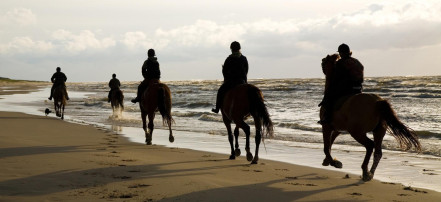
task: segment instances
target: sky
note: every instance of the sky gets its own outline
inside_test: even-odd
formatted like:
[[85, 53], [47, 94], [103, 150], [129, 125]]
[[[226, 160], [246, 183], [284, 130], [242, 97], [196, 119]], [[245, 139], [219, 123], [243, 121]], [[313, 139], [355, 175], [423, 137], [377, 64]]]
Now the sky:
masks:
[[19, 79], [49, 81], [57, 66], [68, 76], [68, 82], [108, 81], [114, 72], [121, 81], [142, 81], [141, 68], [149, 48], [155, 49], [160, 65], [163, 80], [222, 80], [221, 67], [230, 52], [229, 46], [232, 41], [240, 41], [243, 53], [248, 59], [249, 67], [248, 79], [268, 78], [323, 78], [320, 62], [328, 54], [334, 54], [341, 43], [349, 44], [354, 57], [364, 64], [366, 77], [381, 76], [418, 76], [441, 75], [441, 1], [418, 0], [414, 1], [400, 0], [377, 1], [373, 0], [227, 0], [132, 0], [128, 1], [116, 0], [0, 0], [0, 77]]

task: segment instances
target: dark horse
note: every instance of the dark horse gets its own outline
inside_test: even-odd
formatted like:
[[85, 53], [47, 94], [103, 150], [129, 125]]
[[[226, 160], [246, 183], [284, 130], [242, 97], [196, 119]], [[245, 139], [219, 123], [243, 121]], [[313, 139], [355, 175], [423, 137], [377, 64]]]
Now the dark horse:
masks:
[[54, 88], [53, 96], [54, 102], [54, 107], [56, 114], [56, 116], [61, 117], [62, 121], [64, 118], [64, 111], [67, 100], [67, 93], [64, 85], [60, 85]]
[[[394, 136], [402, 149], [408, 150], [413, 146], [418, 152], [421, 151], [421, 146], [416, 135], [413, 130], [409, 128], [399, 120], [389, 102], [379, 97], [378, 95], [362, 93], [350, 96], [345, 101], [341, 100], [337, 102], [345, 102], [333, 114], [331, 123], [322, 125], [325, 158], [322, 165], [325, 166], [331, 165], [337, 168], [342, 168], [342, 163], [331, 156], [331, 148], [334, 141], [341, 131], [348, 131], [352, 137], [366, 148], [366, 152], [364, 160], [361, 166], [363, 172], [362, 177], [363, 181], [368, 181], [372, 179], [378, 164], [382, 156], [382, 141], [387, 131]], [[323, 71], [326, 76], [326, 89], [329, 84], [330, 77], [339, 55], [335, 54], [322, 59], [322, 67]], [[375, 148], [373, 163], [369, 172], [368, 170], [368, 163]], [[373, 141], [366, 136], [366, 132], [373, 132]], [[321, 120], [323, 120], [323, 106], [320, 111]]]
[[123, 104], [124, 97], [123, 92], [118, 88], [119, 89], [114, 89], [111, 94], [111, 106], [113, 111], [113, 115], [115, 116], [121, 115], [121, 113], [124, 109], [124, 102]]
[[[143, 123], [143, 128], [145, 132], [146, 144], [151, 145], [152, 143], [152, 135], [154, 128], [154, 124], [155, 112], [159, 111], [163, 119], [163, 124], [167, 125], [169, 129], [169, 141], [174, 143], [174, 139], [171, 128], [171, 125], [174, 121], [171, 115], [171, 106], [172, 108], [171, 94], [170, 90], [166, 84], [162, 83], [155, 79], [152, 79], [144, 93], [140, 103], [141, 114]], [[146, 119], [147, 115], [149, 120], [148, 125], [148, 129], [147, 126]]]
[[[258, 88], [250, 84], [243, 84], [233, 88], [226, 93], [224, 99], [221, 109], [223, 120], [228, 132], [228, 137], [231, 148], [231, 154], [230, 159], [235, 159], [236, 156], [240, 156], [240, 151], [238, 142], [239, 128], [240, 128], [246, 133], [246, 144], [245, 149], [247, 153], [247, 160], [253, 164], [257, 164], [259, 158], [258, 155], [259, 147], [261, 140], [263, 134], [273, 136], [273, 125], [266, 107], [262, 93]], [[253, 117], [256, 131], [255, 140], [256, 145], [254, 158], [250, 151], [250, 146], [249, 142], [250, 136], [250, 126], [243, 121], [250, 115]], [[235, 144], [235, 150], [233, 146], [233, 136], [231, 128], [231, 124], [233, 121], [236, 125], [234, 130]]]

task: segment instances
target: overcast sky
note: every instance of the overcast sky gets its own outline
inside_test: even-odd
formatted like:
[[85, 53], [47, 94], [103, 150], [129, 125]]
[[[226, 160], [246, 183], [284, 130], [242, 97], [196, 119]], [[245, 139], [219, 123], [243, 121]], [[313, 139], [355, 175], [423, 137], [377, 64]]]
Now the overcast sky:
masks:
[[222, 79], [221, 66], [230, 53], [229, 44], [236, 40], [242, 44], [242, 52], [248, 59], [250, 66], [248, 78], [323, 78], [320, 65], [321, 59], [328, 54], [334, 54], [341, 43], [347, 43], [353, 52], [353, 56], [361, 61], [365, 67], [365, 76], [441, 75], [441, 1], [417, 1], [395, 0], [384, 1], [366, 0], [270, 0], [160, 0], [156, 1], [140, 0], [74, 0], [70, 1], [38, 0], [0, 0], [0, 76], [18, 79], [49, 80], [58, 65], [71, 81], [108, 81], [114, 72], [121, 81], [141, 81], [141, 67], [149, 48], [154, 48], [161, 66], [162, 80]]

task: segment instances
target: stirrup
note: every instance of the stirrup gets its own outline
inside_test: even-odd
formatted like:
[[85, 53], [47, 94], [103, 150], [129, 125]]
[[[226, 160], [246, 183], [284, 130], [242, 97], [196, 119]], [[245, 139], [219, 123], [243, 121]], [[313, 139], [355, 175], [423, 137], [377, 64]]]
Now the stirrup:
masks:
[[219, 109], [217, 108], [212, 108], [211, 111], [215, 113], [219, 113]]
[[52, 100], [52, 97], [49, 97], [48, 100]]
[[137, 103], [135, 102], [139, 102], [138, 98], [135, 98], [130, 101], [135, 104]]

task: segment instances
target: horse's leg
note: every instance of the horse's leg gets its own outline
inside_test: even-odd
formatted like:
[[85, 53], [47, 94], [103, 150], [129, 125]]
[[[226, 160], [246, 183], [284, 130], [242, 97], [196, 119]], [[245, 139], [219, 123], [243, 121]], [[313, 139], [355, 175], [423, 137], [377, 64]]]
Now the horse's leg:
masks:
[[366, 152], [364, 160], [361, 166], [363, 172], [363, 176], [362, 177], [363, 181], [369, 181], [372, 179], [372, 175], [368, 170], [368, 164], [374, 148], [374, 142], [366, 136], [366, 133], [360, 132], [350, 132], [351, 136], [358, 142], [363, 145], [366, 149]]
[[152, 143], [152, 138], [154, 127], [154, 123], [155, 113], [153, 112], [154, 113], [149, 113], [148, 116], [149, 121], [148, 126], [148, 130], [149, 138], [146, 139], [146, 141], [148, 140], [147, 144], [151, 145]]
[[167, 123], [169, 130], [169, 142], [174, 142], [174, 138], [171, 127], [172, 122], [171, 124], [172, 121], [171, 120], [167, 122]]
[[57, 105], [56, 101], [55, 103], [55, 97], [54, 99], [54, 108], [56, 116], [58, 116]]
[[143, 129], [145, 133], [145, 138], [146, 138], [145, 140], [146, 144], [149, 144], [149, 141], [151, 145], [151, 137], [149, 133], [148, 135], [147, 126], [146, 120], [147, 116], [147, 114], [141, 107], [141, 116], [143, 124]]
[[63, 104], [61, 104], [61, 108], [62, 106], [61, 111], [61, 119], [64, 120], [64, 111], [65, 105]]
[[251, 152], [250, 151], [250, 126], [247, 124], [242, 120], [236, 123], [238, 127], [239, 127], [245, 132], [246, 138], [246, 144], [245, 149], [247, 153], [247, 159], [248, 161], [252, 161], [253, 160], [253, 156]]
[[252, 164], [257, 164], [257, 163], [259, 159], [258, 155], [259, 151], [259, 146], [261, 141], [262, 133], [261, 125], [259, 120], [255, 120], [255, 127], [256, 131], [255, 138], [255, 144], [256, 146], [255, 150], [255, 154], [254, 158], [251, 163]]
[[239, 146], [239, 140], [238, 142], [239, 136], [239, 127], [236, 126], [234, 130], [235, 144], [235, 156], [237, 157], [241, 155], [241, 152]]
[[229, 120], [224, 114], [223, 116], [223, 121], [227, 129], [228, 134], [228, 138], [231, 150], [231, 154], [229, 158], [230, 159], [232, 160], [236, 158], [235, 153], [233, 145], [233, 138], [234, 140], [231, 127], [231, 120]]
[[382, 142], [385, 135], [387, 129], [383, 124], [379, 124], [379, 125], [373, 132], [374, 141], [375, 145], [375, 149], [373, 163], [371, 167], [370, 172], [373, 178], [376, 169], [382, 156]]
[[323, 161], [322, 165], [325, 166], [331, 165], [337, 168], [342, 168], [342, 164], [340, 161], [336, 160], [333, 159], [331, 155], [331, 148], [333, 143], [335, 139], [339, 134], [339, 132], [335, 131], [334, 131], [332, 127], [328, 125], [324, 125], [322, 128], [323, 138], [325, 158]]

